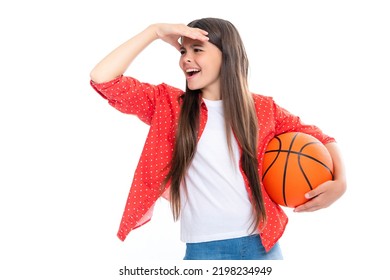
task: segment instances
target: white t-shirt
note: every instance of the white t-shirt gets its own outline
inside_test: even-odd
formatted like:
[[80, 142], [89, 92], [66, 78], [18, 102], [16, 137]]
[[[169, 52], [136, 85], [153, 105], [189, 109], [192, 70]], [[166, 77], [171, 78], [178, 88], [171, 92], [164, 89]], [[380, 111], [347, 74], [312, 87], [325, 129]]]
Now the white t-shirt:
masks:
[[222, 100], [214, 101], [204, 99], [208, 112], [207, 122], [197, 146], [197, 150], [186, 177], [186, 186], [182, 186], [181, 193], [181, 241], [188, 243], [192, 243], [226, 239], [246, 236], [252, 233], [253, 212], [248, 193], [245, 187], [245, 183], [239, 168], [240, 154], [236, 140], [232, 135], [233, 158], [230, 156], [226, 138]]

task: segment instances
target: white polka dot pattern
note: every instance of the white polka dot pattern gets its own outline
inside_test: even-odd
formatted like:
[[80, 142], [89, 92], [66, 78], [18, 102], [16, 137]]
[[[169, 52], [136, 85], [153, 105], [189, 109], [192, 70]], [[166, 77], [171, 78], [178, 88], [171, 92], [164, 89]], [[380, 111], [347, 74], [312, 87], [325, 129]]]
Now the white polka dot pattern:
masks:
[[[132, 230], [144, 224], [150, 220], [153, 212], [153, 207], [156, 201], [161, 195], [159, 189], [161, 184], [167, 173], [166, 167], [169, 163], [172, 157], [175, 134], [180, 107], [179, 98], [183, 91], [165, 84], [153, 85], [142, 83], [131, 77], [121, 76], [109, 82], [98, 84], [91, 81], [91, 85], [103, 98], [107, 99], [109, 104], [123, 113], [136, 115], [144, 122], [151, 126], [133, 179], [118, 233], [118, 237], [123, 241]], [[253, 94], [259, 122], [259, 144], [258, 148], [259, 168], [260, 175], [262, 160], [268, 142], [276, 135], [290, 131], [301, 131], [312, 135], [325, 144], [335, 140], [324, 134], [316, 126], [303, 124], [298, 117], [291, 114], [286, 110], [278, 106], [271, 97]], [[259, 227], [263, 244], [268, 252], [283, 234], [288, 218], [280, 206], [273, 202], [262, 187], [267, 215], [267, 223]], [[203, 102], [201, 107], [199, 139], [207, 121], [207, 108]], [[251, 193], [247, 178], [243, 174], [249, 196]]]

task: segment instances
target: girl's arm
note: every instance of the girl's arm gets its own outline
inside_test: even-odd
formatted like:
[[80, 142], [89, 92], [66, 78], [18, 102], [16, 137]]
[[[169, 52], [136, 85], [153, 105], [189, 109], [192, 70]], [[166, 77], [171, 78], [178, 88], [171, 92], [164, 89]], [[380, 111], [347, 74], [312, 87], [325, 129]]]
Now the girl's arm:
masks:
[[189, 27], [183, 24], [166, 24], [162, 23], [160, 24], [153, 24], [149, 26], [144, 30], [127, 41], [115, 49], [99, 62], [93, 69], [90, 74], [91, 80], [96, 83], [101, 83], [109, 81], [123, 74], [135, 58], [140, 53], [152, 42], [157, 39], [161, 39], [170, 44], [179, 50], [180, 48], [179, 38], [183, 36], [203, 41], [208, 41], [207, 32], [200, 29]]
[[329, 206], [338, 199], [345, 193], [346, 189], [346, 177], [344, 165], [341, 156], [341, 154], [336, 143], [332, 142], [325, 145], [329, 152], [331, 156], [333, 161], [334, 175], [334, 180], [325, 182], [310, 192], [306, 193], [306, 198], [310, 199], [309, 201], [299, 206], [294, 209], [295, 212], [310, 212], [325, 208]]

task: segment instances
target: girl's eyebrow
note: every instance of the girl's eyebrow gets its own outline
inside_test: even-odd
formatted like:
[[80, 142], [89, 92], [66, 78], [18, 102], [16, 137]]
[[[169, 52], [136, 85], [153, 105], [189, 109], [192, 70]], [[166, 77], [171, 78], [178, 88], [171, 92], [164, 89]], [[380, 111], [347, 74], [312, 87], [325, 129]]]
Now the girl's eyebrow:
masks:
[[[195, 44], [191, 44], [190, 47], [191, 49], [199, 47], [204, 47], [204, 44], [202, 43], [193, 43]], [[183, 45], [182, 44], [180, 49], [184, 49], [185, 51], [186, 47]]]
[[196, 44], [192, 44], [191, 47], [191, 48], [198, 47], [204, 47], [204, 44], [202, 43], [194, 43]]

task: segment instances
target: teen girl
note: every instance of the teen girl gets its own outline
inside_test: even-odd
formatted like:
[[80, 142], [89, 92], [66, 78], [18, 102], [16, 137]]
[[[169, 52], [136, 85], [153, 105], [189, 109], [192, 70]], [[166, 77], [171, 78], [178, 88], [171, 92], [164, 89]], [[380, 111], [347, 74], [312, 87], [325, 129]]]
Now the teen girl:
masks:
[[[334, 179], [307, 193], [308, 202], [295, 208], [295, 212], [312, 211], [327, 207], [337, 200], [345, 191], [346, 183], [342, 160], [334, 139], [326, 135], [316, 126], [303, 124], [300, 119], [274, 103], [272, 98], [250, 92], [247, 84], [248, 62], [245, 50], [238, 31], [229, 21], [215, 18], [202, 18], [187, 25], [179, 24], [153, 24], [114, 50], [95, 66], [90, 75], [92, 87], [114, 107], [123, 113], [134, 114], [150, 126], [144, 149], [136, 170], [118, 233], [118, 237], [122, 240], [133, 230], [150, 220], [156, 200], [162, 196], [170, 200], [174, 218], [181, 222], [181, 240], [186, 243], [185, 259], [283, 259], [278, 242], [284, 231], [288, 218], [281, 208], [270, 199], [262, 186], [259, 172], [267, 143], [276, 135], [290, 131], [299, 131], [313, 135], [326, 145], [333, 159], [334, 167]], [[152, 85], [123, 74], [136, 57], [150, 44], [158, 38], [175, 47], [180, 53], [180, 65], [186, 79], [186, 91], [165, 84]]]

